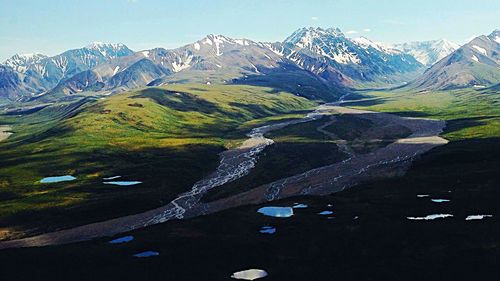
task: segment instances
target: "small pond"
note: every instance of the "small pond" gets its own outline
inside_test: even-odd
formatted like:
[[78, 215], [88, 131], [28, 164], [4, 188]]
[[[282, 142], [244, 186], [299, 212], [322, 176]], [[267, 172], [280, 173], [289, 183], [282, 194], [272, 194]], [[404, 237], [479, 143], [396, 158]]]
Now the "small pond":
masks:
[[285, 218], [293, 216], [294, 214], [293, 208], [289, 207], [263, 207], [258, 210], [258, 212], [266, 216]]
[[110, 181], [108, 182], [103, 182], [104, 184], [113, 185], [124, 186], [128, 186], [137, 185], [143, 183], [140, 181]]
[[122, 237], [109, 241], [110, 244], [115, 244], [126, 243], [131, 241], [135, 238], [132, 236], [125, 236], [123, 237]]
[[266, 277], [269, 274], [265, 271], [260, 269], [249, 269], [247, 270], [241, 271], [233, 273], [231, 276], [231, 278], [241, 280], [254, 280]]
[[145, 251], [143, 252], [132, 255], [135, 257], [142, 258], [148, 257], [157, 256], [159, 255], [159, 252], [151, 251]]
[[72, 181], [76, 179], [77, 178], [70, 175], [65, 175], [63, 176], [56, 176], [46, 177], [39, 181], [42, 183], [55, 183], [59, 182]]

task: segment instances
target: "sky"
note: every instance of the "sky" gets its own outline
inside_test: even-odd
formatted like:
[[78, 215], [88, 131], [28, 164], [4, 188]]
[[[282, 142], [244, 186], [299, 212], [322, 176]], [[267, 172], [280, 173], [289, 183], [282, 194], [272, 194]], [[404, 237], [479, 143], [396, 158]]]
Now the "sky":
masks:
[[79, 48], [95, 41], [126, 44], [130, 48], [137, 51], [156, 47], [175, 48], [198, 40], [209, 34], [220, 34], [235, 38], [246, 38], [258, 41], [281, 41], [297, 29], [303, 27], [338, 27], [351, 37], [364, 36], [373, 40], [388, 43], [397, 43], [445, 38], [460, 44], [465, 43], [477, 35], [488, 34], [500, 27], [500, 0], [407, 0], [403, 1], [389, 0], [296, 0], [100, 0], [0, 0], [0, 62], [17, 53], [40, 53], [54, 55], [69, 49]]

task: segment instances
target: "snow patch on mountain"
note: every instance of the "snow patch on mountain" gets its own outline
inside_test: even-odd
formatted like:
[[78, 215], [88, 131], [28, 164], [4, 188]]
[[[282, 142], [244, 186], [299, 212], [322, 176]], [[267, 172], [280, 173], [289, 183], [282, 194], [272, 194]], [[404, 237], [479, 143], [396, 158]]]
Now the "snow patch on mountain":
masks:
[[120, 68], [120, 66], [116, 66], [113, 72], [113, 76], [114, 74], [115, 76], [116, 72], [117, 74]]
[[203, 42], [203, 44], [213, 45], [212, 40], [207, 37]]
[[190, 67], [193, 57], [193, 55], [188, 55], [185, 61], [183, 61], [181, 57], [178, 57], [177, 60], [172, 63], [172, 70], [175, 72], [179, 72]]
[[378, 51], [390, 54], [399, 54], [402, 52], [401, 51], [391, 48], [391, 47], [379, 42], [375, 42], [365, 37], [360, 37], [356, 38], [353, 38], [352, 41], [356, 43], [363, 48], [366, 49], [372, 48], [378, 50]]
[[476, 50], [483, 55], [487, 56], [487, 51], [483, 48], [476, 45], [471, 46]]
[[223, 54], [220, 50], [225, 40], [224, 41], [224, 37], [220, 36], [215, 36], [214, 35], [213, 40], [215, 44], [216, 52], [216, 56], [221, 56]]

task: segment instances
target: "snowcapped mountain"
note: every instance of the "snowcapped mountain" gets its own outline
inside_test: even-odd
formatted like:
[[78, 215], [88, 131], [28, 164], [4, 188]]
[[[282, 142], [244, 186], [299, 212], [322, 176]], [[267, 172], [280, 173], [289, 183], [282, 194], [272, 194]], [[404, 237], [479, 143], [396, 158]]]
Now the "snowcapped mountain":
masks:
[[[100, 65], [92, 69], [93, 75], [82, 75], [63, 80], [52, 92], [56, 93], [73, 94], [95, 88], [99, 84], [102, 91], [114, 93], [136, 87], [151, 85], [162, 85], [170, 83], [233, 83], [256, 84], [266, 86], [271, 86], [299, 94], [298, 87], [301, 95], [312, 97], [333, 98], [337, 90], [325, 80], [300, 67], [280, 53], [277, 47], [270, 43], [257, 42], [247, 39], [235, 39], [220, 35], [211, 34], [197, 41], [179, 48], [170, 50], [159, 48], [137, 52], [129, 56], [116, 58]], [[88, 81], [89, 77], [95, 80]], [[292, 80], [289, 84], [286, 80]]]
[[[46, 92], [52, 89], [62, 81], [76, 75], [81, 72], [89, 70], [109, 60], [130, 55], [135, 53], [122, 44], [109, 44], [96, 42], [79, 49], [69, 50], [61, 54], [51, 57], [38, 54], [28, 55], [16, 55], [9, 59], [3, 64], [11, 70], [15, 71], [20, 81], [17, 93], [19, 97], [28, 97], [38, 95]], [[0, 81], [0, 89], [3, 84], [9, 84], [5, 81]], [[1, 70], [6, 76], [7, 70], [5, 68]], [[0, 96], [6, 96], [8, 93], [0, 93]], [[8, 77], [13, 76], [9, 73]]]
[[[305, 71], [291, 65], [289, 61], [273, 50], [271, 44], [261, 43], [246, 39], [235, 39], [220, 35], [211, 34], [197, 41], [179, 48], [170, 50], [159, 48], [137, 52], [132, 55], [111, 60], [92, 69], [95, 73], [96, 83], [101, 81], [104, 85], [102, 89], [110, 92], [125, 90], [132, 86], [160, 85], [182, 81], [187, 81], [197, 83], [228, 83], [252, 76], [262, 76], [274, 72], [283, 71], [283, 66], [288, 65], [290, 71], [297, 71], [309, 76]], [[72, 87], [64, 88], [64, 83], [75, 84], [71, 78], [61, 82], [57, 89], [69, 94], [85, 91], [85, 87], [78, 89]], [[75, 83], [92, 87], [93, 83]], [[131, 84], [129, 79], [134, 80]]]
[[44, 78], [50, 77], [50, 80], [54, 80], [58, 81], [76, 74], [82, 71], [88, 70], [111, 59], [127, 56], [134, 53], [124, 45], [120, 44], [93, 43], [83, 48], [71, 50], [65, 52], [59, 55], [41, 60], [37, 63], [30, 65], [28, 69]]
[[271, 43], [257, 42], [247, 39], [235, 39], [220, 35], [209, 35], [195, 42], [176, 49], [168, 50], [161, 48], [133, 52], [122, 44], [111, 44], [95, 42], [81, 49], [70, 50], [53, 57], [41, 57], [31, 62], [23, 62], [18, 58], [10, 60], [15, 69], [8, 64], [4, 75], [12, 78], [11, 69], [20, 82], [16, 84], [22, 96], [28, 97], [42, 94], [69, 95], [87, 91], [97, 91], [113, 93], [143, 86], [160, 85], [171, 83], [237, 83], [266, 86], [291, 92], [315, 99], [332, 100], [339, 93], [349, 88], [398, 85], [413, 79], [423, 66], [411, 56], [400, 51], [365, 38], [353, 39], [346, 37], [339, 28], [300, 28], [282, 42]]
[[498, 29], [497, 29], [493, 31], [489, 36], [490, 39], [500, 44], [500, 30]]
[[500, 31], [496, 30], [488, 36], [483, 35], [475, 38], [432, 66], [432, 67], [425, 71], [423, 75], [416, 79], [410, 86], [425, 90], [438, 90], [469, 87], [485, 87], [500, 83]]
[[149, 51], [146, 57], [156, 62], [169, 69], [174, 73], [190, 70], [205, 70], [215, 71], [223, 68], [226, 70], [234, 68], [246, 70], [252, 72], [259, 72], [259, 67], [264, 68], [274, 68], [281, 61], [281, 57], [265, 47], [262, 43], [258, 43], [247, 39], [234, 39], [220, 35], [215, 35], [211, 34], [202, 39], [190, 44], [174, 50], [165, 50], [157, 49]]
[[412, 55], [415, 59], [421, 63], [426, 66], [430, 66], [442, 59], [456, 50], [460, 47], [459, 45], [449, 41], [445, 39], [440, 40], [424, 41], [418, 42], [414, 42], [399, 44], [394, 45], [393, 48], [403, 51], [405, 53]]
[[108, 43], [97, 42], [93, 42], [90, 44], [83, 48], [92, 51], [96, 51], [101, 54], [101, 56], [107, 60], [130, 55], [133, 53], [128, 47], [123, 44], [119, 43], [118, 44]]
[[376, 83], [389, 84], [402, 82], [408, 78], [401, 79], [405, 75], [417, 72], [422, 66], [413, 57], [396, 50], [388, 48], [365, 38], [354, 39], [348, 38], [337, 28], [324, 29], [320, 28], [303, 28], [296, 31], [279, 46], [276, 46], [286, 58], [293, 61], [298, 65], [326, 79], [349, 86], [358, 86], [362, 83]]
[[30, 65], [37, 63], [46, 58], [48, 58], [48, 56], [42, 54], [36, 53], [32, 53], [30, 54], [17, 54], [6, 60], [3, 64], [10, 67], [14, 70], [21, 73], [24, 73]]

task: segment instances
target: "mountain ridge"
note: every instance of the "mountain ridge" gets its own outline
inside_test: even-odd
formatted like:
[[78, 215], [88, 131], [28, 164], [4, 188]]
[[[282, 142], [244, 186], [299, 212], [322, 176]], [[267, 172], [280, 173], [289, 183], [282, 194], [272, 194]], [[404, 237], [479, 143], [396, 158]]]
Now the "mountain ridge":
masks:
[[[9, 100], [24, 100], [44, 96], [65, 96], [88, 92], [116, 93], [139, 87], [177, 83], [234, 83], [271, 86], [310, 98], [331, 99], [343, 92], [366, 87], [393, 87], [410, 83], [419, 87], [425, 86], [423, 70], [432, 60], [439, 60], [457, 46], [445, 39], [394, 45], [388, 45], [373, 41], [365, 37], [349, 38], [338, 28], [303, 27], [296, 30], [281, 42], [258, 42], [244, 38], [236, 39], [222, 35], [210, 34], [196, 41], [174, 49], [156, 48], [134, 52], [123, 44], [93, 42], [82, 48], [69, 50], [50, 58], [40, 54], [28, 56], [12, 56], [1, 70], [0, 96]], [[494, 34], [491, 40], [500, 40], [497, 30]], [[314, 94], [314, 87], [321, 89], [322, 93]], [[419, 47], [421, 52], [415, 53]]]
[[489, 35], [482, 35], [475, 38], [438, 62], [424, 72], [423, 74], [410, 84], [410, 87], [422, 90], [441, 90], [470, 87], [482, 88], [496, 84], [500, 82], [500, 30], [495, 30]]

